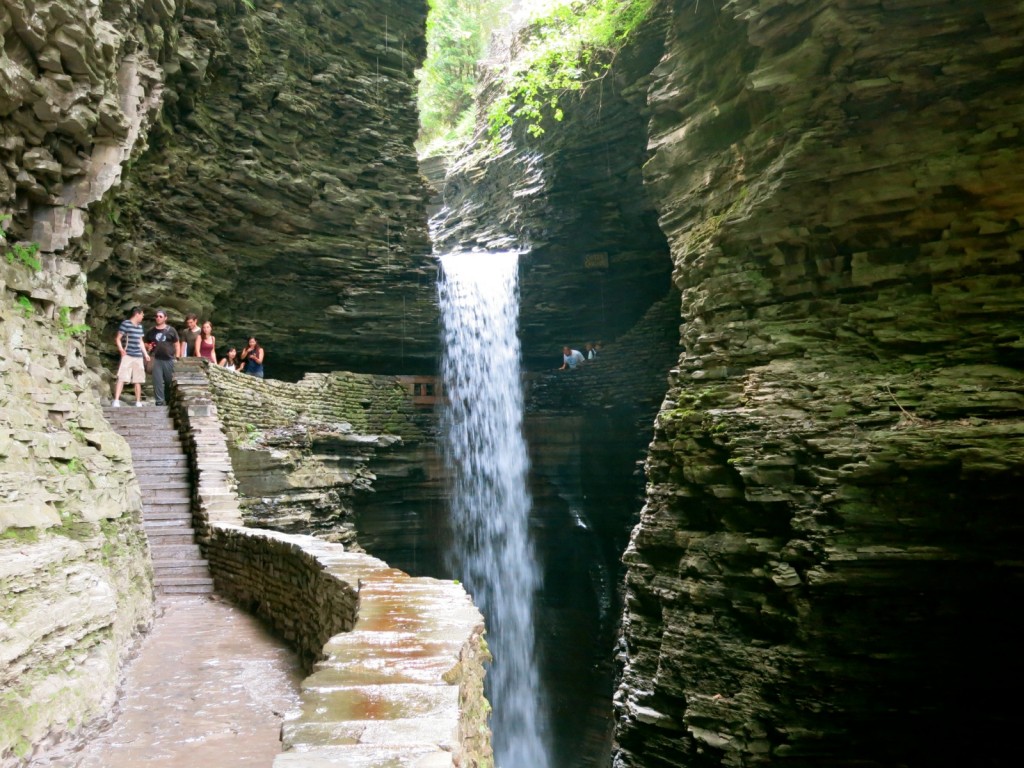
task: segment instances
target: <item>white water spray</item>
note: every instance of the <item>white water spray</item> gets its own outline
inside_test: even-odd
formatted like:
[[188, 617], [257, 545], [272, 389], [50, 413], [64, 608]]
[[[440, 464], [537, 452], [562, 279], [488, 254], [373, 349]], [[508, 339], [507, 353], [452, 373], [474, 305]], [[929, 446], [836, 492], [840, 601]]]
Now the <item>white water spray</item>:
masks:
[[487, 620], [488, 642], [495, 660], [487, 676], [488, 694], [492, 707], [493, 743], [497, 768], [548, 768], [549, 762], [545, 728], [546, 716], [535, 656], [534, 598], [540, 580], [528, 529], [531, 501], [527, 486], [528, 461], [522, 427], [523, 403], [517, 330], [518, 316], [517, 253], [471, 253], [443, 255], [439, 291], [444, 337], [443, 380], [448, 401], [443, 414], [446, 458], [452, 473], [453, 572], [461, 579]]

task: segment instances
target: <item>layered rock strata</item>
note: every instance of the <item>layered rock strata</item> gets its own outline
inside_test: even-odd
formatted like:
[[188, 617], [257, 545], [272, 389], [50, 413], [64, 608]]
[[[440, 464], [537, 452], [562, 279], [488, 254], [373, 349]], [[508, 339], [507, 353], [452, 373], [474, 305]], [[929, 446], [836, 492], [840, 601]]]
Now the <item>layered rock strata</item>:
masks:
[[564, 121], [546, 125], [547, 133], [538, 140], [527, 136], [521, 125], [505, 134], [496, 149], [483, 133], [467, 154], [453, 162], [439, 188], [444, 208], [432, 221], [435, 250], [516, 250], [522, 252], [519, 279], [521, 298], [520, 331], [524, 360], [531, 371], [558, 366], [563, 344], [581, 347], [588, 340], [612, 341], [628, 331], [669, 289], [670, 262], [664, 237], [657, 227], [655, 208], [643, 189], [640, 169], [647, 158], [643, 92], [638, 83], [656, 61], [661, 49], [657, 23], [652, 23], [638, 46], [622, 55], [608, 75], [580, 98], [566, 96]]
[[287, 532], [311, 533], [358, 549], [353, 513], [358, 497], [377, 491], [375, 467], [380, 466], [389, 481], [398, 482], [404, 476], [417, 473], [434, 449], [424, 443], [424, 426], [412, 404], [412, 399], [394, 377], [347, 373], [310, 374], [298, 383], [263, 380], [213, 367], [208, 368], [211, 395], [227, 432], [232, 468], [238, 484], [242, 516], [246, 524]]
[[[528, 375], [525, 425], [530, 451], [531, 528], [544, 578], [537, 600], [540, 674], [546, 686], [552, 741], [552, 764], [563, 766], [599, 766], [609, 764], [615, 635], [621, 610], [621, 554], [639, 512], [643, 486], [637, 472], [665, 386], [666, 374], [679, 356], [679, 294], [671, 287], [668, 247], [657, 225], [655, 204], [643, 188], [640, 169], [648, 157], [644, 92], [645, 77], [661, 55], [662, 18], [655, 15], [639, 36], [640, 44], [619, 56], [601, 84], [564, 103], [565, 119], [534, 140], [520, 126], [506, 134], [496, 151], [482, 138], [469, 155], [454, 160], [443, 181], [436, 181], [437, 168], [425, 166], [445, 207], [433, 220], [436, 250], [520, 250], [520, 336]], [[582, 349], [586, 340], [605, 341], [605, 358], [572, 372], [559, 372], [563, 344]]]
[[141, 519], [141, 492], [133, 474], [129, 447], [105, 422], [96, 390], [97, 379], [85, 366], [81, 343], [67, 332], [85, 313], [85, 280], [76, 264], [51, 259], [39, 273], [19, 262], [10, 263], [0, 255], [0, 689], [0, 765], [18, 765], [42, 743], [60, 741], [96, 719], [105, 717], [114, 697], [121, 667], [137, 632], [148, 624], [152, 615], [152, 575]]
[[1009, 701], [1005, 684], [1023, 671], [1005, 608], [1022, 599], [1020, 479], [1024, 471], [1024, 312], [1022, 308], [1022, 78], [1024, 14], [1018, 2], [957, 3], [745, 2], [676, 4], [667, 49], [649, 88], [652, 158], [644, 171], [672, 249], [675, 282], [682, 294], [682, 353], [657, 423], [647, 462], [647, 504], [628, 550], [625, 668], [617, 699], [617, 766], [1003, 764], [1021, 708], [980, 706], [982, 702]]
[[120, 178], [122, 162], [134, 152], [159, 101], [158, 59], [164, 49], [163, 26], [170, 23], [175, 4], [142, 1], [110, 4], [67, 2], [33, 3], [13, 0], [0, 7], [0, 249], [0, 578], [0, 653], [3, 696], [0, 700], [0, 760], [5, 765], [22, 763], [43, 742], [59, 741], [107, 714], [134, 634], [149, 623], [152, 612], [152, 586], [145, 539], [140, 526], [141, 499], [127, 446], [103, 421], [96, 377], [86, 365], [81, 337], [86, 331], [87, 207], [103, 197]]
[[[0, 578], [4, 579], [0, 628], [3, 689], [0, 751], [6, 764], [21, 762], [41, 741], [64, 737], [108, 708], [132, 633], [149, 622], [152, 598], [145, 543], [139, 527], [139, 497], [125, 445], [102, 420], [99, 402], [109, 394], [95, 374], [107, 363], [116, 324], [134, 303], [211, 313], [214, 301], [234, 333], [258, 332], [269, 345], [279, 374], [344, 358], [387, 360], [392, 371], [429, 357], [434, 349], [432, 264], [427, 258], [422, 188], [411, 151], [415, 130], [411, 74], [421, 55], [425, 3], [243, 2], [228, 0], [125, 0], [121, 2], [9, 0], [0, 7], [0, 507]], [[293, 343], [300, 310], [311, 344], [301, 349]], [[266, 279], [252, 282], [242, 257]]]
[[170, 47], [164, 67], [164, 108], [126, 182], [99, 212], [89, 298], [96, 326], [110, 328], [129, 303], [168, 307], [175, 322], [190, 311], [210, 320], [235, 344], [254, 334], [268, 350], [268, 367], [274, 377], [298, 379], [304, 371], [344, 369], [390, 371], [431, 369], [435, 346], [434, 265], [426, 232], [426, 195], [412, 147], [417, 131], [414, 72], [423, 55], [426, 2], [331, 0], [231, 2], [193, 0], [180, 4], [180, 23], [168, 32]]

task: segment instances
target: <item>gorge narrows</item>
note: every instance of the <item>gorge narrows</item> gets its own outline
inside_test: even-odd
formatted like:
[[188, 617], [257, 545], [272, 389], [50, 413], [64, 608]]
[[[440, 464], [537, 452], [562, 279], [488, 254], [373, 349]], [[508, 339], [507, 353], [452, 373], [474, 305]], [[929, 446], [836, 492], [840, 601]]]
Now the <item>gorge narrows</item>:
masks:
[[549, 765], [546, 707], [536, 661], [535, 598], [541, 578], [528, 526], [532, 500], [527, 486], [528, 460], [523, 430], [523, 402], [518, 327], [517, 253], [451, 253], [442, 257], [439, 293], [443, 334], [442, 376], [446, 397], [441, 415], [445, 458], [451, 472], [450, 502], [452, 529], [451, 571], [462, 581], [487, 620], [487, 638], [495, 659], [487, 678], [496, 765], [508, 768], [519, 766], [545, 768]]

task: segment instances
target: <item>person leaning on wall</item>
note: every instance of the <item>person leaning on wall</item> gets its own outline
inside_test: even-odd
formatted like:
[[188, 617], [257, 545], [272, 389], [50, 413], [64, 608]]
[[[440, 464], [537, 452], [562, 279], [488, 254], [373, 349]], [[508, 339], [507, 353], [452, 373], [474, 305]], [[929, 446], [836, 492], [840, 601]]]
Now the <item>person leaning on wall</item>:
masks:
[[564, 346], [562, 350], [563, 358], [563, 364], [559, 370], [574, 370], [585, 358], [581, 352], [568, 346]]
[[265, 353], [255, 337], [249, 337], [247, 344], [243, 349], [240, 356], [241, 360], [241, 364], [239, 370], [247, 374], [261, 378], [264, 378], [264, 365]]

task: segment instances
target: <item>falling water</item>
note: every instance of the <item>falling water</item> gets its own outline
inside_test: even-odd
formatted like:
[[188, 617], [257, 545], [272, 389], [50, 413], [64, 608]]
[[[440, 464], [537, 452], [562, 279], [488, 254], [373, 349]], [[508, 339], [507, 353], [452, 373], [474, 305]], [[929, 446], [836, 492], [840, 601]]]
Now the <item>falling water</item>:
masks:
[[454, 478], [451, 501], [454, 545], [450, 564], [487, 618], [488, 642], [495, 660], [487, 678], [492, 714], [493, 743], [497, 768], [548, 768], [545, 724], [546, 718], [534, 651], [534, 597], [540, 579], [527, 527], [531, 501], [526, 484], [528, 462], [522, 429], [523, 409], [518, 328], [517, 254], [513, 253], [474, 253], [443, 255], [439, 292], [444, 334], [443, 379], [448, 401], [443, 415], [446, 457]]

